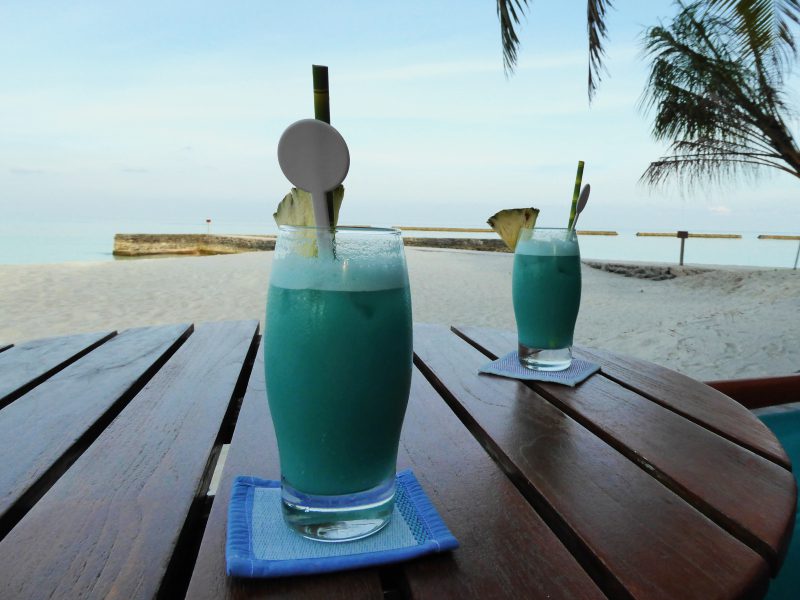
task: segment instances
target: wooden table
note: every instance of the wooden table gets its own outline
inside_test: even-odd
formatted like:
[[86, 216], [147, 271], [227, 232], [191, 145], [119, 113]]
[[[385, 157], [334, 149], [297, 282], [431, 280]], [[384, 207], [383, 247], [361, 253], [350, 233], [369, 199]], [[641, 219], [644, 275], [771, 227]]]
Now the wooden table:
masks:
[[[787, 456], [773, 435], [750, 413], [724, 395], [696, 381], [651, 364], [585, 348], [577, 353], [601, 364], [603, 371], [576, 388], [520, 382], [476, 374], [479, 365], [515, 346], [514, 335], [490, 330], [418, 326], [415, 330], [415, 368], [398, 467], [411, 467], [462, 546], [457, 551], [386, 568], [274, 581], [233, 580], [225, 576], [224, 547], [228, 493], [237, 473], [276, 479], [279, 473], [275, 442], [267, 407], [257, 322], [176, 325], [48, 339], [6, 348], [0, 354], [0, 598], [364, 598], [662, 598], [667, 599], [758, 598], [780, 566], [794, 516], [796, 489]], [[216, 498], [206, 493], [222, 445], [231, 444]]]

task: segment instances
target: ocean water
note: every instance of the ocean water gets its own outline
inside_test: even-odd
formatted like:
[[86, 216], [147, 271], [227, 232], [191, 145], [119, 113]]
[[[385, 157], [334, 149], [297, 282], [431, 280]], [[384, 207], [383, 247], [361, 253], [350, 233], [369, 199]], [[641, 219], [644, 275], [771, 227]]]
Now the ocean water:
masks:
[[[32, 264], [116, 260], [112, 254], [114, 235], [118, 233], [205, 233], [208, 225], [203, 221], [157, 221], [76, 220], [54, 222], [44, 220], [40, 221], [0, 221], [0, 264]], [[254, 223], [226, 221], [212, 223], [211, 233], [273, 234], [278, 231], [270, 217], [270, 222]]]
[[[179, 221], [156, 222], [152, 221], [75, 220], [56, 222], [0, 222], [0, 264], [31, 264], [113, 260], [113, 238], [115, 233], [203, 233], [207, 230], [205, 222]], [[703, 265], [732, 265], [792, 268], [798, 248], [798, 241], [756, 239], [759, 232], [731, 232], [718, 233], [741, 233], [743, 239], [686, 239], [684, 260], [686, 264]], [[679, 258], [680, 242], [677, 238], [648, 238], [635, 236], [636, 230], [619, 230], [619, 236], [579, 236], [582, 259], [590, 259], [677, 263]], [[231, 234], [276, 234], [277, 228], [270, 218], [262, 223], [222, 221], [212, 223], [212, 233]], [[494, 237], [496, 234], [427, 232], [406, 231], [403, 235], [411, 237]], [[646, 231], [658, 231], [657, 226]], [[798, 232], [776, 232], [790, 234]]]
[[[798, 247], [798, 241], [778, 240], [760, 240], [757, 233], [741, 233], [742, 239], [716, 239], [690, 238], [685, 241], [684, 263], [698, 265], [727, 265], [792, 268]], [[580, 236], [581, 257], [585, 259], [626, 260], [652, 262], [678, 263], [680, 254], [680, 240], [676, 238], [637, 237], [634, 231], [627, 232], [619, 231], [620, 235], [615, 237], [595, 236]]]

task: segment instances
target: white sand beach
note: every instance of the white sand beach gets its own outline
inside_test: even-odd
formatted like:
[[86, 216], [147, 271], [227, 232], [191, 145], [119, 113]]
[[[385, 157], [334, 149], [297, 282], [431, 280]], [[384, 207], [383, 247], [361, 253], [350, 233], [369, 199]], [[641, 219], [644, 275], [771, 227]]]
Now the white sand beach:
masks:
[[[601, 347], [649, 360], [703, 380], [788, 374], [800, 371], [800, 270], [721, 268], [659, 282], [604, 272], [584, 265], [582, 305], [576, 331], [576, 344]], [[41, 337], [178, 322], [256, 318], [262, 321], [272, 255], [271, 251], [246, 254], [45, 265], [0, 265], [0, 343], [20, 342]], [[417, 322], [475, 325], [514, 329], [511, 299], [512, 255], [485, 252], [407, 248], [414, 317]]]

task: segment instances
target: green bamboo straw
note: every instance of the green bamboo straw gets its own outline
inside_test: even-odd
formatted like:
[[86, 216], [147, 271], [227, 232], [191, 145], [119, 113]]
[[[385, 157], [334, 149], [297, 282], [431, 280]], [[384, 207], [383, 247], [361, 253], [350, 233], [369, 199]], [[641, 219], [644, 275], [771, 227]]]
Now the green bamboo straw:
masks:
[[[313, 88], [314, 94], [314, 109], [315, 119], [320, 120], [326, 123], [330, 124], [330, 108], [328, 67], [320, 65], [312, 65]], [[326, 191], [326, 202], [329, 222], [333, 227], [334, 223], [333, 191]]]
[[312, 65], [313, 84], [314, 92], [314, 107], [315, 119], [323, 121], [330, 124], [329, 80], [328, 73], [328, 66]]
[[575, 183], [570, 212], [568, 224], [568, 229], [573, 229], [576, 218], [577, 204], [579, 198], [584, 167], [584, 161], [579, 161], [578, 164]]

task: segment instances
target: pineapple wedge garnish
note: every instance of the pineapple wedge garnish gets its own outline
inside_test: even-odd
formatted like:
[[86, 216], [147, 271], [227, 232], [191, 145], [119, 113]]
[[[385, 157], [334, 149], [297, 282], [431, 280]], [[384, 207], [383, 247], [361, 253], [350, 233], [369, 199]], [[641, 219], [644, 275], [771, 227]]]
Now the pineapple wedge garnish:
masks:
[[533, 228], [539, 213], [539, 209], [532, 208], [527, 208], [505, 209], [498, 212], [486, 221], [494, 231], [501, 237], [509, 249], [513, 252], [518, 242], [522, 229], [529, 229]]
[[[306, 191], [293, 187], [290, 192], [280, 201], [276, 212], [272, 215], [278, 225], [304, 226], [315, 226], [314, 212], [311, 195]], [[334, 212], [332, 226], [337, 225], [338, 217], [344, 194], [344, 187], [341, 185], [333, 190], [333, 202]]]

